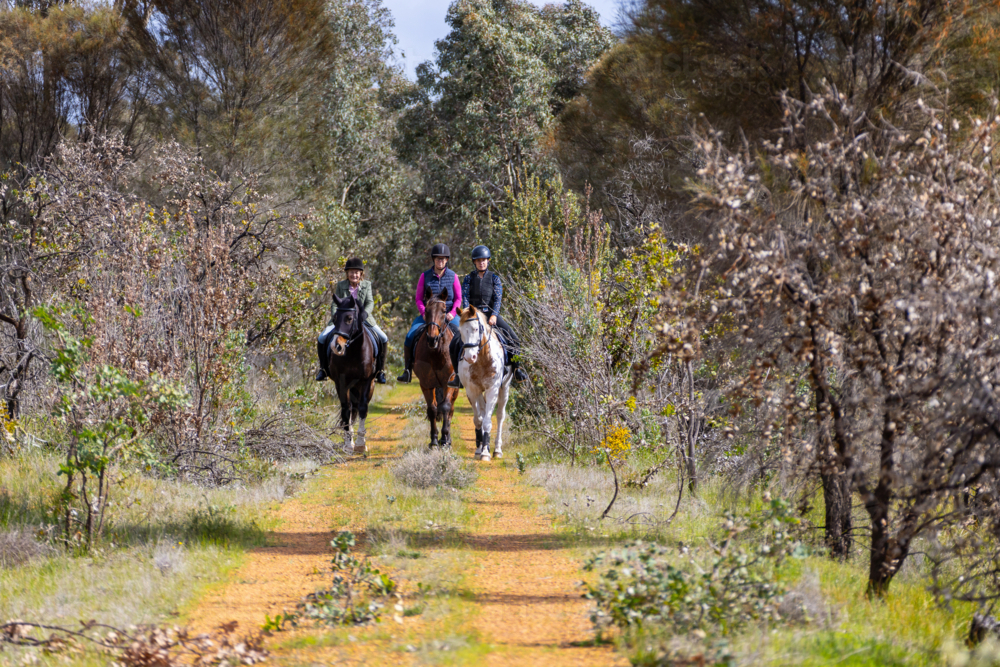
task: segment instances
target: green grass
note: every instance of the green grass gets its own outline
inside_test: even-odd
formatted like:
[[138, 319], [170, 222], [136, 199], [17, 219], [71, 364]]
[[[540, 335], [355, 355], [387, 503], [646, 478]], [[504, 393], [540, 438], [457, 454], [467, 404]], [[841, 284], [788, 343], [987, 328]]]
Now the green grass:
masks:
[[[27, 530], [52, 542], [47, 554], [15, 567], [0, 568], [0, 622], [13, 619], [59, 625], [74, 625], [79, 621], [92, 619], [118, 627], [168, 622], [196, 600], [207, 587], [223, 580], [241, 561], [246, 550], [267, 543], [266, 531], [275, 526], [268, 510], [294, 490], [294, 482], [279, 474], [253, 486], [208, 489], [179, 481], [156, 479], [122, 469], [114, 472], [118, 482], [112, 492], [105, 531], [91, 550], [66, 549], [57, 538], [62, 534], [51, 509], [62, 485], [57, 473], [60, 458], [40, 448], [28, 448], [0, 461], [0, 531]], [[0, 665], [19, 663], [23, 650], [0, 651]], [[84, 654], [75, 662], [101, 664], [107, 661]]]
[[[811, 624], [755, 629], [729, 641], [739, 664], [788, 665], [885, 665], [929, 666], [944, 664], [963, 664], [970, 658], [963, 646], [973, 611], [971, 604], [953, 604], [950, 610], [940, 606], [926, 589], [926, 572], [920, 558], [914, 555], [892, 582], [886, 601], [870, 601], [865, 596], [868, 562], [864, 549], [866, 517], [859, 507], [854, 523], [860, 529], [854, 556], [848, 563], [837, 563], [820, 554], [789, 562], [780, 572], [781, 581], [794, 588], [808, 571], [818, 577], [820, 603], [832, 612], [833, 624], [817, 619]], [[529, 464], [524, 478], [547, 491], [548, 498], [541, 510], [554, 516], [565, 540], [576, 547], [581, 560], [590, 553], [634, 539], [653, 540], [680, 548], [706, 550], [707, 541], [718, 531], [719, 518], [725, 510], [752, 514], [764, 507], [761, 491], [746, 495], [731, 494], [720, 477], [705, 477], [695, 498], [686, 492], [673, 523], [665, 522], [673, 511], [677, 496], [676, 478], [670, 471], [657, 477], [644, 489], [622, 488], [611, 514], [614, 519], [602, 521], [598, 518], [613, 494], [613, 481], [606, 466], [598, 466], [584, 456], [582, 465], [572, 467], [535, 444], [518, 448]], [[619, 472], [621, 479], [638, 473], [652, 462], [645, 456], [635, 456]], [[805, 517], [814, 525], [822, 525], [822, 499], [817, 497]], [[636, 661], [640, 657], [635, 647], [623, 649]]]

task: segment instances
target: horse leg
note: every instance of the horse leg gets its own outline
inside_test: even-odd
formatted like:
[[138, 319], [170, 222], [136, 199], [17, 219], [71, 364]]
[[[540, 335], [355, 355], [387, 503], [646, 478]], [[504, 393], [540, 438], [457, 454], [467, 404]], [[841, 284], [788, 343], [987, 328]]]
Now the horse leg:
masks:
[[442, 420], [441, 435], [440, 443], [442, 447], [451, 447], [450, 425], [451, 415], [454, 409], [452, 403], [449, 399], [449, 389], [439, 387], [436, 391], [437, 395], [438, 409], [437, 411]]
[[353, 410], [355, 417], [359, 424], [357, 432], [358, 436], [354, 446], [354, 453], [368, 457], [368, 450], [366, 442], [366, 429], [365, 422], [367, 415], [368, 404], [370, 397], [368, 384], [363, 382], [356, 393], [356, 400], [353, 406]]
[[427, 408], [426, 414], [430, 424], [430, 443], [429, 448], [433, 448], [439, 445], [438, 438], [436, 420], [437, 414], [435, 394], [433, 388], [423, 390], [424, 395]]
[[478, 420], [477, 429], [481, 435], [480, 446], [476, 459], [486, 461], [491, 459], [489, 447], [490, 414], [487, 410], [487, 402], [485, 393], [481, 393], [476, 397], [475, 404], [475, 411], [478, 416]]
[[482, 418], [479, 406], [479, 392], [478, 387], [469, 382], [466, 386], [466, 394], [473, 411], [473, 419], [476, 435], [476, 448], [474, 458], [479, 461], [482, 450]]
[[483, 395], [483, 412], [484, 416], [483, 421], [483, 455], [481, 460], [491, 460], [490, 451], [489, 447], [493, 412], [497, 402], [499, 383], [490, 387]]
[[341, 426], [344, 431], [344, 450], [349, 451], [353, 449], [353, 437], [351, 427], [351, 414], [352, 412], [350, 390], [343, 388], [342, 383], [338, 382], [337, 390], [339, 399], [341, 404]]
[[509, 392], [510, 378], [506, 382], [502, 382], [500, 387], [496, 406], [497, 422], [496, 428], [497, 432], [495, 440], [495, 449], [493, 454], [494, 458], [503, 458], [502, 447], [503, 426], [506, 416], [506, 407], [509, 396]]

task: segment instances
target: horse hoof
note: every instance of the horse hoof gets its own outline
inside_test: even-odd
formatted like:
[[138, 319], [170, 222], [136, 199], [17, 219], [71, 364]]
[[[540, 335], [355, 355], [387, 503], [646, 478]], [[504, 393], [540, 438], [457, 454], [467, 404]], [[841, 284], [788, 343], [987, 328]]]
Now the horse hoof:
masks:
[[493, 454], [493, 458], [498, 459], [502, 459], [503, 457], [503, 453], [499, 451], [498, 451]]
[[487, 452], [485, 452], [477, 456], [477, 460], [484, 461], [490, 461], [491, 459], [491, 455]]

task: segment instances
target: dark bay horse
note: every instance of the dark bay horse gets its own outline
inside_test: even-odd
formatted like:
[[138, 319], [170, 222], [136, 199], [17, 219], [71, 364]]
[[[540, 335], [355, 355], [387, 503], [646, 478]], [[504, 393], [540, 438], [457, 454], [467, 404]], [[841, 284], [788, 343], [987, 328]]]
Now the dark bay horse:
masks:
[[[341, 424], [344, 429], [345, 447], [352, 447], [355, 454], [367, 454], [365, 421], [368, 413], [368, 406], [373, 394], [376, 364], [376, 351], [371, 337], [364, 332], [363, 319], [364, 314], [360, 304], [350, 295], [341, 300], [334, 295], [333, 300], [337, 308], [333, 317], [333, 330], [328, 336], [328, 375], [335, 383], [341, 406]], [[359, 421], [356, 440], [353, 426], [355, 421]]]
[[[448, 348], [454, 335], [445, 320], [447, 291], [443, 289], [439, 295], [432, 295], [429, 288], [425, 287], [424, 300], [426, 305], [424, 316], [426, 328], [414, 347], [414, 371], [419, 380], [426, 402], [431, 436], [430, 447], [441, 446], [451, 446], [450, 424], [454, 411], [454, 402], [458, 395], [458, 389], [446, 386], [453, 372]], [[438, 438], [437, 422], [438, 418], [442, 420], [440, 442]]]

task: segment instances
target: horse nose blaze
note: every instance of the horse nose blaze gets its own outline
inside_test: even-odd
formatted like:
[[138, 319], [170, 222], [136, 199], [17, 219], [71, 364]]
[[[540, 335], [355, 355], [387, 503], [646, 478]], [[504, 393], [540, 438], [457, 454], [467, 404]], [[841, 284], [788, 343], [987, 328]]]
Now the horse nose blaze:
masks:
[[347, 340], [342, 336], [337, 336], [334, 341], [334, 352], [339, 355], [343, 355], [346, 351], [346, 346]]

